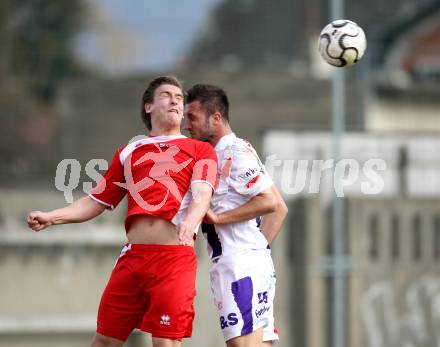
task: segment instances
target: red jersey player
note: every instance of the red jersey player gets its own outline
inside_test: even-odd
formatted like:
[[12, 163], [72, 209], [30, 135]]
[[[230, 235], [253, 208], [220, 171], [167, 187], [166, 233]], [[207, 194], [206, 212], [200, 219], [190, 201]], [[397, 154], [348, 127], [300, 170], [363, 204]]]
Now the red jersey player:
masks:
[[27, 220], [29, 227], [36, 231], [40, 231], [51, 225], [82, 222], [98, 216], [107, 208], [112, 209], [127, 195], [128, 209], [125, 224], [128, 242], [121, 253], [102, 296], [98, 314], [96, 335], [92, 343], [92, 347], [110, 346], [121, 347], [135, 327], [152, 334], [153, 346], [180, 346], [182, 338], [191, 336], [194, 313], [193, 304], [195, 293], [196, 260], [193, 246], [195, 233], [209, 206], [209, 202], [217, 180], [217, 159], [214, 151], [209, 144], [187, 138], [180, 133], [180, 125], [183, 117], [184, 97], [180, 82], [173, 77], [158, 77], [151, 82], [143, 94], [141, 115], [151, 135], [138, 140], [118, 149], [115, 154], [108, 170], [91, 194], [78, 200], [69, 206], [48, 212], [35, 211], [30, 213]]

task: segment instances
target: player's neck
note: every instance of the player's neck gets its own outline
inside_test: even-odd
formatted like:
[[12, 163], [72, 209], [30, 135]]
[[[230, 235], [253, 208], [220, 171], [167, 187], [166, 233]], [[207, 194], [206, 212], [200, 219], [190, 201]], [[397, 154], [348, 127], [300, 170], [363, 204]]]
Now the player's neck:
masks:
[[154, 129], [150, 132], [149, 136], [176, 136], [181, 135], [180, 129]]
[[232, 131], [230, 127], [229, 126], [225, 126], [220, 129], [210, 141], [211, 144], [214, 148], [217, 144], [223, 137], [228, 135], [232, 133]]

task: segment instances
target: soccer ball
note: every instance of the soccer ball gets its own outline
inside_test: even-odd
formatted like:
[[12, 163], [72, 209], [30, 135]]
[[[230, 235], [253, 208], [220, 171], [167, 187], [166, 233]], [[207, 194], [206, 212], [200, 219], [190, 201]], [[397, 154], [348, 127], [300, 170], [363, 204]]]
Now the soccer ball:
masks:
[[365, 34], [361, 27], [349, 20], [335, 20], [324, 27], [320, 34], [318, 46], [319, 51], [324, 60], [331, 65], [338, 67], [345, 67], [350, 66], [358, 62], [362, 57], [365, 51], [367, 43]]

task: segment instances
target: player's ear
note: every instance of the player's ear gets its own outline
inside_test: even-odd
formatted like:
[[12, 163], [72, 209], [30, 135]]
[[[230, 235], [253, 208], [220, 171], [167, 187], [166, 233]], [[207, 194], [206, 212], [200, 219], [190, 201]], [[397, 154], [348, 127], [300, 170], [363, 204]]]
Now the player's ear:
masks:
[[144, 106], [145, 113], [151, 113], [152, 106], [153, 105], [149, 103], [145, 103]]
[[213, 115], [214, 120], [217, 122], [222, 122], [222, 116], [220, 112], [215, 112]]

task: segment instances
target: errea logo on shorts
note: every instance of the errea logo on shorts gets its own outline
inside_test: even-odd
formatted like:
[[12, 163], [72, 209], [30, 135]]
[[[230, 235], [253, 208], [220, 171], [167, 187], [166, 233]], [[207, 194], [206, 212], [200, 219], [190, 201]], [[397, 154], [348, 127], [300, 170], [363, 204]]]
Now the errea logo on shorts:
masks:
[[160, 324], [165, 325], [170, 325], [170, 316], [166, 314], [165, 314], [161, 316], [160, 320]]

